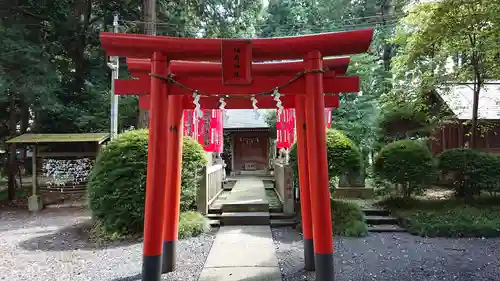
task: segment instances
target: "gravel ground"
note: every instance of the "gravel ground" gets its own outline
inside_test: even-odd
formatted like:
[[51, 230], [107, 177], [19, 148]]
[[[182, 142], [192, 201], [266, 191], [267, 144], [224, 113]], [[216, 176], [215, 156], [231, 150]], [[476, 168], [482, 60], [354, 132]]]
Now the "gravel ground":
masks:
[[[335, 237], [335, 263], [336, 281], [369, 281], [373, 280], [382, 281], [426, 281], [443, 280], [466, 281], [500, 281], [500, 239], [464, 239], [424, 238], [403, 233], [396, 234], [373, 234], [364, 238], [351, 238]], [[303, 263], [303, 247], [301, 235], [291, 228], [275, 228], [273, 234], [278, 258], [284, 281], [297, 281], [314, 280], [314, 273], [306, 272], [302, 269]]]
[[[0, 280], [19, 281], [29, 280], [34, 281], [94, 281], [125, 281], [140, 280], [140, 275], [142, 260], [142, 243], [109, 245], [103, 248], [82, 239], [83, 230], [88, 223], [89, 216], [83, 210], [69, 209], [45, 210], [36, 216], [23, 211], [0, 212]], [[163, 280], [176, 281], [196, 281], [211, 247], [214, 238], [214, 234], [207, 234], [199, 237], [180, 241], [177, 255], [179, 268], [175, 272], [163, 275]]]

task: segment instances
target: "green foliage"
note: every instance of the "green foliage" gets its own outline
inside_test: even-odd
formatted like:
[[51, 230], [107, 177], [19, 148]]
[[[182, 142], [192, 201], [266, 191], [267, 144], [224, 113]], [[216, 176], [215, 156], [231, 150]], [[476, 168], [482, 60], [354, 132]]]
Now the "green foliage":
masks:
[[211, 230], [210, 221], [200, 213], [191, 211], [187, 211], [189, 212], [184, 212], [180, 214], [179, 227], [179, 239], [181, 239], [198, 236]]
[[89, 178], [87, 187], [89, 207], [95, 220], [101, 222], [105, 232], [110, 233], [128, 234], [141, 233], [143, 226], [143, 221], [144, 211], [148, 139], [146, 130], [124, 132], [104, 147], [99, 156]]
[[385, 146], [379, 153], [375, 161], [373, 169], [375, 176], [392, 183], [402, 185], [404, 197], [410, 197], [418, 188], [430, 183], [435, 179], [436, 171], [435, 162], [431, 152], [424, 142], [417, 140], [399, 140], [391, 143]]
[[366, 236], [368, 233], [368, 226], [366, 225], [364, 215], [360, 206], [356, 203], [337, 200], [331, 200], [332, 213], [333, 229], [334, 234], [345, 236], [358, 237]]
[[[327, 156], [328, 162], [328, 169], [330, 180], [338, 176], [343, 172], [350, 171], [358, 171], [361, 167], [361, 154], [358, 147], [344, 134], [340, 131], [332, 129], [328, 129], [326, 133]], [[297, 151], [297, 147], [295, 142], [290, 149], [290, 163], [297, 176], [298, 172]]]
[[265, 121], [267, 125], [271, 128], [276, 129], [277, 119], [277, 114], [276, 110], [270, 110], [265, 112]]
[[378, 119], [378, 126], [380, 129], [380, 135], [384, 138], [384, 142], [392, 141], [402, 139], [426, 136], [428, 135], [428, 116], [426, 111], [421, 108], [416, 108], [412, 103], [405, 106], [400, 105], [396, 107], [389, 106], [385, 107]]
[[[350, 237], [362, 237], [368, 235], [368, 227], [365, 222], [365, 218], [361, 208], [357, 203], [331, 199], [331, 210], [333, 234], [338, 235]], [[302, 226], [300, 223], [297, 228], [302, 232]]]
[[[147, 159], [148, 135], [146, 130], [124, 132], [104, 147], [89, 178], [88, 187], [88, 195], [89, 205], [93, 218], [101, 224], [105, 233], [116, 233], [117, 236], [141, 233], [143, 228]], [[200, 176], [199, 171], [206, 161], [204, 157], [202, 147], [194, 141], [185, 137], [184, 141], [182, 174], [181, 207], [182, 211], [192, 210], [195, 204], [197, 182]]]
[[479, 199], [471, 204], [458, 200], [425, 200], [394, 198], [389, 198], [379, 203], [393, 212], [391, 213], [396, 216], [401, 224], [411, 233], [418, 235], [432, 237], [489, 237], [500, 236], [500, 198], [496, 197], [485, 197]]
[[480, 152], [476, 150], [463, 148], [464, 149], [455, 149], [447, 150], [438, 155], [438, 167], [442, 174], [451, 180], [452, 187], [455, 188], [457, 196], [470, 199], [475, 195], [479, 195], [483, 190], [493, 192], [498, 190], [500, 179], [500, 157]]
[[[395, 35], [391, 40], [397, 47], [397, 54], [393, 60], [393, 91], [384, 98], [391, 100], [394, 106], [406, 103], [413, 103], [425, 105], [425, 96], [437, 89], [445, 91], [451, 82], [468, 83], [471, 87], [470, 91], [474, 94], [471, 106], [477, 106], [482, 86], [490, 79], [494, 80], [500, 77], [500, 64], [498, 64], [498, 55], [500, 31], [500, 5], [498, 1], [481, 0], [477, 1], [465, 0], [445, 0], [441, 1], [433, 1], [412, 5], [406, 17], [402, 19]], [[477, 114], [472, 117], [471, 140], [471, 146], [474, 147], [477, 133]], [[432, 112], [434, 117], [441, 119], [441, 112]]]
[[183, 145], [181, 187], [182, 185], [181, 200], [181, 211], [196, 210], [196, 197], [197, 187], [201, 177], [200, 170], [207, 162], [203, 148], [197, 141], [188, 137], [184, 137]]

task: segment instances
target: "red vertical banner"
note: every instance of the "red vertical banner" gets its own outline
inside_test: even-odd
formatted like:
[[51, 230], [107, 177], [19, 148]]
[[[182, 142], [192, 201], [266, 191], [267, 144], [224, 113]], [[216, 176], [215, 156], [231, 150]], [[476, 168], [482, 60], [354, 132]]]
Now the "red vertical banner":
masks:
[[222, 56], [222, 76], [223, 84], [230, 85], [246, 85], [251, 84], [252, 80], [251, 68], [252, 60], [252, 46], [250, 40], [238, 39], [226, 39], [221, 42]]
[[277, 112], [277, 148], [279, 149], [283, 148], [288, 149], [291, 147], [295, 140], [295, 114], [294, 109], [284, 109], [279, 115]]
[[289, 108], [290, 113], [288, 123], [288, 130], [290, 146], [291, 147], [295, 141], [295, 109], [291, 108], [290, 110]]
[[331, 128], [332, 120], [332, 108], [325, 108], [325, 117], [327, 128]]
[[195, 110], [184, 110], [183, 119], [183, 123], [184, 125], [183, 130], [183, 134], [184, 136], [188, 136], [194, 139], [198, 138], [197, 137], [197, 134], [195, 130], [195, 125], [197, 121], [194, 114], [195, 114]]
[[222, 110], [203, 110], [202, 114], [199, 118], [195, 116], [195, 122], [197, 122], [197, 127], [198, 131], [197, 138], [198, 141], [203, 147], [206, 152], [212, 152], [217, 153], [222, 152], [223, 146], [223, 125]]
[[222, 110], [215, 110], [217, 113], [217, 131], [216, 133], [218, 138], [217, 141], [217, 148], [216, 152], [221, 153], [223, 152], [224, 139], [223, 126], [223, 115]]

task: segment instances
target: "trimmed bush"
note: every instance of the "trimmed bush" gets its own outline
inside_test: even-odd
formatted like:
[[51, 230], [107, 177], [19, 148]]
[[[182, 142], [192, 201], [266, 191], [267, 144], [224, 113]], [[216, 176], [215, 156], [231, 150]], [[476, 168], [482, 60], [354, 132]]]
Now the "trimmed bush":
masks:
[[[334, 234], [337, 235], [352, 237], [362, 237], [368, 235], [368, 227], [365, 221], [364, 215], [362, 211], [360, 206], [356, 203], [338, 200], [331, 200], [332, 224], [332, 229]], [[302, 230], [302, 226], [300, 223], [298, 227], [301, 232]]]
[[464, 148], [446, 150], [438, 155], [438, 168], [444, 176], [450, 178], [452, 186], [455, 188], [456, 195], [459, 197], [471, 198], [475, 195], [479, 195], [482, 190], [492, 192], [497, 191], [500, 178], [500, 157], [480, 152], [476, 150]]
[[[116, 236], [137, 234], [143, 231], [144, 208], [147, 160], [148, 134], [147, 130], [138, 130], [123, 133], [103, 148], [90, 175], [87, 188], [88, 193], [89, 207], [96, 222], [102, 226], [104, 232], [116, 235]], [[189, 138], [184, 138], [182, 177], [181, 206], [181, 211], [193, 210], [195, 203], [197, 183], [201, 175], [199, 171], [206, 162], [203, 149], [197, 142]]]
[[368, 235], [368, 227], [365, 221], [364, 215], [360, 206], [356, 203], [337, 200], [331, 200], [333, 227], [334, 234], [343, 235], [341, 236], [360, 237]]
[[[343, 172], [350, 171], [358, 171], [361, 167], [362, 156], [358, 147], [342, 132], [334, 129], [330, 129], [326, 131], [327, 156], [328, 162], [328, 169], [330, 180], [338, 176]], [[297, 154], [297, 147], [295, 142], [290, 151], [290, 163], [296, 175], [298, 171]]]
[[211, 227], [210, 226], [210, 221], [200, 213], [191, 211], [187, 211], [189, 212], [184, 212], [180, 214], [179, 227], [179, 239], [182, 239], [201, 235], [203, 233], [210, 231]]
[[393, 215], [397, 217], [400, 224], [413, 234], [429, 237], [495, 237], [500, 236], [500, 198], [496, 197], [484, 197], [476, 200], [471, 204], [466, 203], [462, 200], [453, 199], [441, 200], [403, 199], [405, 198], [389, 198], [379, 203], [382, 206], [390, 210]]
[[197, 187], [201, 177], [200, 171], [207, 162], [204, 149], [197, 141], [189, 137], [184, 137], [183, 144], [182, 164], [181, 185], [182, 186], [181, 193], [181, 211], [196, 210], [196, 199]]
[[382, 180], [385, 180], [393, 184], [401, 185], [404, 197], [409, 197], [420, 188], [430, 183], [435, 179], [436, 173], [435, 161], [431, 152], [424, 142], [417, 140], [399, 140], [391, 143], [385, 146], [379, 153], [374, 163], [373, 169], [375, 176]]

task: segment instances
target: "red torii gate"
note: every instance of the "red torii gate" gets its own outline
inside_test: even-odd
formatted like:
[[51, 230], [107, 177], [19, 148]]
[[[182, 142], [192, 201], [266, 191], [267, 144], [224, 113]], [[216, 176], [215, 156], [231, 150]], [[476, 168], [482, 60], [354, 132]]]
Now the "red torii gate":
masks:
[[[151, 61], [147, 59], [136, 59], [126, 58], [128, 69], [132, 76], [140, 79], [138, 80], [115, 80], [115, 93], [121, 95], [144, 93], [146, 94], [139, 97], [139, 105], [144, 109], [149, 110], [149, 85], [139, 80], [150, 80]], [[210, 77], [220, 75], [222, 68], [222, 63], [193, 62], [179, 61], [172, 61], [170, 65], [170, 72], [177, 77], [188, 76], [198, 81], [197, 77]], [[303, 62], [281, 62], [277, 63], [257, 63], [252, 65], [252, 70], [258, 75], [267, 75], [272, 77], [282, 75], [286, 75], [295, 74], [303, 68]], [[349, 65], [350, 57], [323, 60], [323, 67], [328, 78], [337, 75], [344, 75]], [[328, 89], [334, 93], [345, 92], [355, 92], [359, 91], [359, 77], [342, 77], [344, 84], [341, 86], [337, 84], [329, 85]], [[312, 240], [307, 245], [305, 249], [305, 268], [309, 270], [314, 270], [314, 254]], [[337, 94], [325, 96], [325, 106], [331, 107], [335, 108], [339, 106], [339, 98]], [[228, 100], [226, 107], [235, 108], [248, 108], [245, 104], [241, 104], [241, 100]], [[295, 97], [285, 96], [284, 107], [295, 108]], [[275, 101], [271, 100], [267, 96], [267, 102], [263, 105], [258, 104], [260, 108], [276, 108]], [[306, 224], [304, 233], [306, 241], [312, 238], [312, 226]], [[170, 256], [163, 256], [163, 260], [165, 270], [169, 271], [173, 266], [164, 264], [174, 259]], [[192, 99], [185, 101], [185, 106], [193, 106]], [[164, 240], [164, 248], [171, 244], [168, 240]], [[302, 186], [307, 186], [307, 183], [303, 183]], [[174, 253], [170, 250], [169, 255]], [[306, 189], [306, 197], [308, 193]], [[310, 213], [306, 216], [310, 217]], [[164, 251], [165, 255], [168, 253]]]
[[[277, 87], [285, 95], [284, 106], [295, 107], [297, 112], [298, 136], [298, 159], [305, 247], [314, 247], [317, 280], [333, 281], [333, 249], [326, 151], [324, 110], [326, 86], [331, 83], [336, 87], [342, 88], [346, 81], [324, 73], [322, 57], [361, 53], [367, 51], [374, 31], [370, 29], [349, 32], [329, 33], [308, 36], [266, 39], [235, 40], [180, 38], [110, 33], [101, 33], [101, 44], [110, 56], [125, 56], [151, 59], [151, 76], [149, 89], [151, 94], [150, 111], [150, 125], [144, 235], [144, 256], [142, 280], [157, 281], [161, 279], [162, 239], [163, 221], [165, 221], [164, 238], [164, 255], [174, 257], [173, 251], [177, 235], [179, 208], [182, 137], [182, 109], [192, 107], [191, 98], [184, 96], [192, 94], [193, 88], [207, 96], [199, 101], [203, 108], [219, 108], [220, 97], [235, 96], [239, 98], [228, 100], [228, 109], [231, 102], [237, 108], [252, 108], [251, 101], [241, 98], [255, 92], [268, 93]], [[169, 76], [169, 67], [174, 65], [170, 60], [220, 61], [224, 50], [229, 47], [235, 51], [244, 50], [242, 78], [235, 69], [240, 67], [239, 55], [237, 65], [226, 64], [223, 58], [222, 77], [197, 78]], [[252, 61], [297, 59], [303, 57], [302, 72], [297, 78], [284, 75], [270, 78], [258, 75], [248, 80]], [[259, 96], [259, 107], [266, 107], [265, 96]], [[148, 85], [148, 80], [142, 79], [147, 82], [136, 82]], [[247, 49], [241, 42], [249, 43]], [[338, 92], [354, 92], [350, 89]], [[228, 76], [227, 70], [233, 71]], [[135, 94], [145, 89], [140, 88]]]
[[[139, 95], [139, 106], [143, 109], [149, 109], [149, 105], [150, 81], [151, 61], [144, 59], [135, 59], [127, 58], [128, 69], [132, 76], [139, 79], [121, 79], [115, 80], [115, 93], [122, 95]], [[325, 80], [325, 92], [330, 94], [334, 93], [349, 92], [357, 92], [359, 89], [359, 77], [343, 77], [346, 71], [350, 60], [347, 56], [346, 58], [326, 59], [323, 64], [325, 70], [327, 71], [325, 77], [330, 78]], [[189, 77], [193, 84], [203, 83], [207, 81], [198, 77], [210, 77], [209, 81], [213, 83], [214, 79], [218, 79], [223, 66], [219, 63], [204, 62], [172, 61], [170, 67], [170, 72], [175, 74], [178, 77]], [[267, 76], [271, 75], [283, 79], [286, 77], [290, 78], [302, 70], [303, 62], [281, 62], [279, 63], [257, 63], [252, 65], [252, 72], [258, 75], [257, 82], [265, 81], [270, 82]], [[232, 109], [251, 108], [251, 101], [248, 99], [237, 99], [228, 101], [225, 108]], [[275, 108], [275, 102], [272, 97], [258, 97], [259, 108]], [[339, 106], [339, 100], [338, 95], [327, 95], [325, 98], [325, 106], [335, 108]], [[213, 105], [219, 102], [218, 98], [206, 98], [201, 101], [201, 108], [213, 108]], [[295, 107], [295, 100], [293, 96], [289, 97], [285, 96], [282, 100], [284, 108], [291, 108]], [[190, 96], [185, 96], [184, 101], [184, 105], [187, 110], [193, 108], [193, 98]], [[291, 89], [285, 89], [284, 92], [294, 91], [295, 87]], [[293, 85], [298, 87], [304, 85]]]

